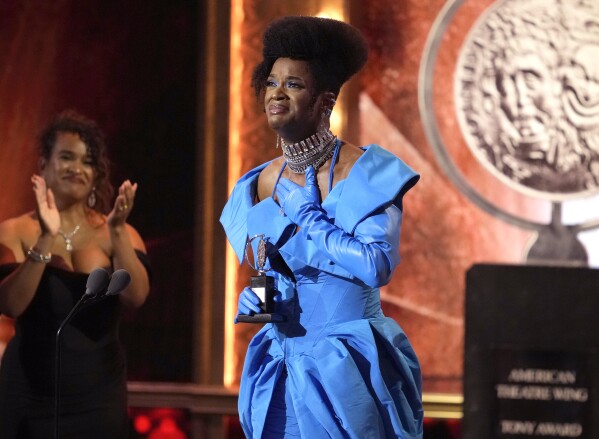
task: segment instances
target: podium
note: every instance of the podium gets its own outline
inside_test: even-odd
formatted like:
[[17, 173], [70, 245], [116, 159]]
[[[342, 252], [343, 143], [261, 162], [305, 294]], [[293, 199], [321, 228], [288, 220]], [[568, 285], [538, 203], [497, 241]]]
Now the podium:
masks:
[[481, 265], [472, 266], [466, 277], [464, 370], [464, 412], [462, 438], [466, 439], [599, 438], [599, 270], [580, 267], [513, 265]]

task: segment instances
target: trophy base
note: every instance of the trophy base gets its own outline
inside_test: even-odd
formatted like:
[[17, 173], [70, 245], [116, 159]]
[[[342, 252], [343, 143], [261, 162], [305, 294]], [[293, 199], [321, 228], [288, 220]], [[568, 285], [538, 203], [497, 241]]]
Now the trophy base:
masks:
[[286, 320], [284, 316], [280, 314], [268, 313], [259, 313], [261, 314], [247, 315], [237, 315], [237, 322], [248, 323], [276, 323], [283, 322]]

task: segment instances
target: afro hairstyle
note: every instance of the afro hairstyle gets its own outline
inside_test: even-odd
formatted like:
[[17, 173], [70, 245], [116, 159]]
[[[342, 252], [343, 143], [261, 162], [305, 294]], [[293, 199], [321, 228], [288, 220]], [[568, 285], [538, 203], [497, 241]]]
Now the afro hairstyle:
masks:
[[263, 60], [255, 67], [252, 77], [252, 85], [258, 98], [264, 90], [266, 81], [275, 62], [279, 58], [287, 58], [307, 61], [315, 80], [316, 92], [331, 91], [337, 96], [342, 85], [363, 67], [368, 57], [368, 46], [365, 39], [358, 29], [344, 22], [332, 19], [307, 16], [288, 16], [273, 21], [266, 30], [263, 36]]

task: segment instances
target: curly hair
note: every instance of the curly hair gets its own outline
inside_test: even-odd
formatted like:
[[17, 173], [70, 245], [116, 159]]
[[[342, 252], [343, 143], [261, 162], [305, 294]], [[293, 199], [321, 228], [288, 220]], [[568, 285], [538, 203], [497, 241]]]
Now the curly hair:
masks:
[[265, 88], [266, 81], [276, 60], [281, 57], [307, 61], [311, 72], [315, 79], [316, 93], [328, 91], [338, 95], [341, 87], [347, 80], [361, 69], [368, 59], [368, 46], [365, 39], [358, 29], [344, 22], [327, 18], [303, 16], [290, 16], [277, 19], [269, 25], [263, 36], [263, 59], [254, 69], [252, 76], [252, 83], [257, 99], [261, 95]]
[[38, 143], [39, 157], [49, 161], [58, 133], [73, 133], [78, 135], [86, 146], [92, 162], [92, 166], [96, 174], [94, 184], [96, 196], [96, 202], [94, 209], [102, 213], [106, 213], [110, 211], [114, 189], [110, 181], [110, 164], [107, 154], [104, 135], [96, 123], [90, 119], [73, 110], [67, 110], [58, 114], [42, 131]]

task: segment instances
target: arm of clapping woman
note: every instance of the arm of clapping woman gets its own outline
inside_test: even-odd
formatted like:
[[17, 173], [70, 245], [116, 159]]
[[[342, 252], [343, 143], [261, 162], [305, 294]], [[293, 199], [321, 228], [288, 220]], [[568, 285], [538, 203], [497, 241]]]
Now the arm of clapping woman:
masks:
[[114, 206], [107, 219], [113, 251], [112, 257], [114, 270], [125, 269], [131, 276], [131, 283], [120, 295], [122, 301], [127, 305], [133, 307], [139, 307], [144, 303], [149, 293], [149, 276], [144, 266], [137, 256], [135, 250], [146, 252], [144, 243], [138, 232], [130, 225], [126, 221], [133, 207], [135, 195], [137, 188], [137, 183], [133, 184], [127, 179], [119, 188]]
[[60, 219], [52, 191], [46, 187], [45, 179], [35, 174], [31, 179], [36, 201], [36, 213], [39, 219], [39, 224], [41, 232], [36, 241], [29, 242], [25, 236], [30, 228], [25, 216], [8, 219], [0, 224], [0, 264], [19, 263], [18, 267], [0, 282], [0, 313], [13, 318], [19, 317], [27, 308], [33, 299], [46, 266], [51, 260], [51, 250], [60, 226]]
[[277, 187], [277, 196], [284, 213], [296, 224], [306, 231], [317, 248], [328, 256], [332, 261], [352, 274], [369, 286], [378, 287], [388, 283], [399, 261], [399, 234], [401, 222], [401, 211], [393, 204], [363, 220], [353, 235], [336, 226], [320, 205], [318, 188], [313, 168], [306, 170], [306, 186], [302, 187], [282, 177]]
[[[17, 318], [25, 311], [34, 297], [45, 268], [45, 263], [36, 262], [26, 256], [15, 227], [14, 220], [8, 220], [0, 224], [0, 264], [18, 263], [19, 264], [10, 274], [0, 281], [0, 313], [12, 318]], [[48, 253], [52, 243], [52, 238], [41, 237], [35, 246], [39, 250], [39, 254]]]

